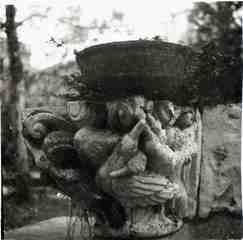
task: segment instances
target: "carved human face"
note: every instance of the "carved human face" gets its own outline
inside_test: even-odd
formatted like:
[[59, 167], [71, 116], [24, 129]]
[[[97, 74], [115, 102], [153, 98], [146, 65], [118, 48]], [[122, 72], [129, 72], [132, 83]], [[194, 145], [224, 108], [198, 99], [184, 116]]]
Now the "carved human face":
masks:
[[118, 105], [117, 114], [119, 122], [121, 129], [125, 129], [124, 130], [132, 128], [132, 127], [134, 124], [135, 120], [134, 116], [134, 112], [133, 108], [129, 105], [124, 103], [122, 103]]
[[187, 112], [184, 116], [184, 121], [186, 126], [188, 127], [192, 125], [194, 121], [194, 117], [192, 113], [190, 111], [188, 114]]
[[177, 120], [175, 124], [177, 126], [181, 129], [182, 129], [182, 130], [191, 126], [195, 120], [195, 118], [193, 112], [185, 112], [181, 114]]
[[139, 96], [135, 96], [135, 97], [128, 98], [117, 101], [111, 104], [111, 106], [109, 112], [109, 121], [111, 128], [122, 132], [127, 132], [131, 130], [140, 119], [145, 119], [146, 116], [144, 110], [145, 106], [145, 102], [144, 98]]
[[155, 113], [162, 124], [162, 125], [164, 128], [170, 125], [170, 123], [174, 117], [175, 116], [174, 109], [174, 105], [169, 101], [160, 101], [155, 104]]

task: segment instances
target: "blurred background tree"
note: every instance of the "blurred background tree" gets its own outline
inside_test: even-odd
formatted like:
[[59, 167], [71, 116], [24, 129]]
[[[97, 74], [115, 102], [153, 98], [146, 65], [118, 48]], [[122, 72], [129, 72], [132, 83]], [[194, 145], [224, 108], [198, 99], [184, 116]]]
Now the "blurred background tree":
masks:
[[2, 87], [1, 92], [1, 146], [3, 170], [3, 182], [14, 182], [15, 187], [10, 192], [4, 185], [6, 192], [13, 193], [17, 196], [17, 201], [24, 201], [30, 198], [29, 191], [28, 176], [29, 172], [28, 163], [28, 157], [27, 150], [24, 143], [21, 132], [21, 116], [23, 109], [25, 106], [25, 97], [26, 91], [25, 87], [29, 84], [27, 76], [30, 69], [29, 58], [30, 60], [30, 53], [24, 44], [18, 40], [18, 28], [35, 17], [42, 18], [47, 17], [44, 14], [33, 12], [20, 21], [16, 20], [16, 8], [12, 5], [5, 5], [5, 17], [0, 19], [0, 49], [1, 53], [0, 60], [0, 82]]
[[242, 22], [241, 18], [242, 2], [228, 2], [218, 2], [210, 3], [202, 2], [194, 3], [194, 6], [189, 15], [188, 19], [189, 23], [188, 40], [189, 45], [198, 50], [203, 50], [201, 76], [200, 94], [204, 97], [206, 102], [213, 103], [237, 102], [241, 100], [242, 84], [241, 70], [242, 62]]
[[[40, 71], [29, 74], [28, 87], [26, 92], [27, 96], [26, 101], [26, 106], [31, 107], [51, 105], [64, 105], [63, 98], [58, 95], [65, 91], [65, 87], [66, 81], [64, 76], [72, 73], [79, 72], [75, 61], [71, 60], [67, 61], [71, 55], [73, 60], [74, 52], [73, 54], [74, 49], [79, 49], [86, 46], [94, 45], [107, 34], [128, 34], [132, 31], [124, 22], [124, 13], [117, 10], [112, 10], [109, 17], [103, 19], [99, 19], [95, 17], [89, 21], [83, 21], [84, 9], [80, 7], [80, 5], [67, 6], [65, 13], [57, 18], [55, 23], [56, 27], [56, 31], [48, 40], [48, 44], [53, 47], [53, 52], [60, 52], [60, 63], [57, 64]], [[50, 51], [50, 57], [52, 54]]]

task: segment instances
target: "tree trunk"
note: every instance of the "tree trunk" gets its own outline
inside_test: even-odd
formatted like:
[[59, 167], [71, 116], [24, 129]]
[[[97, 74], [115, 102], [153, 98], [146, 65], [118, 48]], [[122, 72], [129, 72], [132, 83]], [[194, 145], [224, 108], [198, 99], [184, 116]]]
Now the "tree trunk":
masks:
[[26, 196], [27, 191], [27, 187], [26, 176], [28, 172], [27, 152], [25, 147], [21, 133], [21, 118], [20, 95], [20, 85], [23, 78], [23, 68], [20, 55], [18, 38], [17, 35], [15, 18], [16, 10], [14, 5], [6, 5], [6, 16], [5, 31], [7, 36], [7, 40], [9, 61], [9, 77], [8, 90], [5, 95], [3, 100], [4, 108], [7, 109], [8, 119], [7, 119], [10, 130], [11, 142], [6, 143], [8, 146], [10, 143], [13, 151], [14, 168], [20, 177], [17, 179], [17, 183], [19, 183], [17, 187], [22, 197]]

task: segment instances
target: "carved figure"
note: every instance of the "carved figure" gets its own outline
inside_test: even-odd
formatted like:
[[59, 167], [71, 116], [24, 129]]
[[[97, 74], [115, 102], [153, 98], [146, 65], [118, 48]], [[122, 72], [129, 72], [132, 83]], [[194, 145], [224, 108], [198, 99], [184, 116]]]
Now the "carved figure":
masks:
[[188, 174], [190, 173], [190, 168], [192, 165], [194, 160], [197, 156], [198, 152], [198, 145], [195, 133], [194, 125], [195, 121], [195, 114], [192, 110], [183, 110], [173, 126], [167, 130], [167, 143], [173, 150], [177, 156], [177, 162], [176, 167], [174, 171], [174, 181], [177, 182], [180, 187], [180, 195], [174, 202], [173, 208], [175, 213], [181, 218], [189, 216], [188, 208], [189, 200], [188, 191], [190, 187], [189, 185], [190, 177]]
[[[106, 104], [107, 109], [99, 116], [98, 107], [93, 107], [89, 104], [84, 108], [80, 107], [75, 110], [75, 116], [79, 116], [80, 120], [76, 117], [70, 116], [70, 103], [65, 114], [59, 115], [50, 111], [34, 111], [27, 116], [24, 122], [25, 135], [28, 140], [29, 147], [37, 158], [37, 163], [49, 176], [59, 190], [71, 197], [73, 201], [79, 202], [86, 211], [92, 211], [96, 216], [97, 222], [95, 230], [97, 236], [117, 237], [131, 236], [142, 237], [161, 236], [177, 230], [181, 227], [182, 223], [181, 219], [187, 216], [190, 203], [188, 193], [190, 187], [184, 175], [191, 172], [184, 167], [188, 164], [192, 164], [193, 158], [197, 151], [197, 144], [194, 125], [196, 121], [195, 112], [191, 109], [183, 109], [178, 111], [180, 116], [176, 116], [176, 109], [172, 102], [166, 100], [151, 102], [140, 96], [135, 96], [113, 101]], [[103, 119], [106, 111], [107, 120]], [[99, 126], [99, 119], [103, 120]], [[77, 111], [82, 109], [82, 114]], [[89, 113], [84, 113], [87, 108]], [[171, 215], [167, 215], [168, 209]]]
[[[137, 116], [134, 120], [134, 125], [131, 131], [124, 135], [121, 140], [115, 148], [112, 154], [99, 170], [96, 179], [99, 186], [106, 192], [110, 194], [120, 201], [126, 210], [128, 217], [127, 225], [120, 233], [122, 235], [151, 236], [156, 236], [163, 235], [178, 228], [180, 224], [171, 220], [165, 216], [164, 209], [164, 205], [167, 200], [175, 197], [178, 191], [177, 186], [167, 178], [167, 174], [165, 168], [170, 168], [172, 173], [173, 160], [170, 155], [174, 153], [165, 143], [162, 145], [158, 136], [150, 129], [150, 120], [146, 120], [146, 102], [139, 109], [143, 113], [139, 113], [141, 120]], [[119, 124], [123, 124], [122, 119], [130, 119], [130, 124], [132, 119], [138, 112], [130, 110], [137, 108], [130, 104], [136, 102], [137, 96], [132, 99], [124, 99], [123, 102], [116, 103], [116, 113], [122, 113]], [[117, 119], [113, 119], [114, 116], [117, 117], [114, 113], [109, 115], [112, 118], [108, 120], [114, 124], [118, 123]], [[158, 207], [157, 213], [152, 215], [154, 206]], [[160, 164], [163, 171], [159, 171], [157, 168]], [[114, 236], [119, 236], [119, 233], [109, 233]], [[152, 115], [148, 114], [147, 119], [152, 119]], [[159, 128], [161, 135], [163, 131]], [[125, 112], [124, 109], [131, 109]]]
[[[200, 151], [200, 131], [201, 133], [200, 124], [200, 120], [198, 116], [196, 120], [196, 112], [191, 108], [183, 108], [179, 111], [179, 115], [176, 119], [173, 103], [166, 101], [155, 102], [155, 112], [154, 114], [164, 127], [166, 131], [166, 137], [162, 136], [162, 142], [165, 142], [169, 149], [171, 160], [173, 163], [171, 171], [167, 172], [168, 176], [174, 183], [178, 184], [180, 190], [178, 196], [173, 201], [172, 211], [180, 218], [189, 217], [193, 214], [195, 214], [196, 208], [195, 210], [196, 192], [192, 187], [194, 180], [198, 185], [198, 179], [195, 175], [191, 175], [191, 172], [199, 169], [198, 162]], [[159, 168], [155, 162], [156, 170], [162, 171], [167, 168]], [[159, 125], [157, 121], [150, 118], [154, 124]], [[160, 161], [156, 161], [158, 165]]]

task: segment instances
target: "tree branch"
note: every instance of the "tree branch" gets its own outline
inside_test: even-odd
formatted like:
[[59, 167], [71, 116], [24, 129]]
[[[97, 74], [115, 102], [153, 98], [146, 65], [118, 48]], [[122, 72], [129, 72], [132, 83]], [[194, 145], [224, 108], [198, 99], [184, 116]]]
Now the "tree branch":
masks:
[[37, 17], [40, 18], [44, 18], [48, 16], [45, 14], [35, 13], [33, 14], [32, 14], [29, 16], [25, 18], [21, 21], [17, 23], [16, 22], [16, 27], [18, 27], [24, 24], [25, 22]]
[[[14, 86], [19, 82], [20, 82], [23, 76], [23, 68], [20, 56], [19, 48], [19, 44], [16, 29], [16, 25], [15, 21], [16, 9], [13, 5], [7, 5], [6, 8], [6, 25], [5, 30], [7, 37], [8, 50], [9, 58], [9, 67], [11, 78], [12, 83]], [[11, 101], [15, 101], [14, 97], [13, 95]]]

